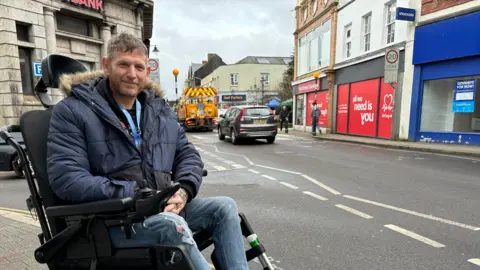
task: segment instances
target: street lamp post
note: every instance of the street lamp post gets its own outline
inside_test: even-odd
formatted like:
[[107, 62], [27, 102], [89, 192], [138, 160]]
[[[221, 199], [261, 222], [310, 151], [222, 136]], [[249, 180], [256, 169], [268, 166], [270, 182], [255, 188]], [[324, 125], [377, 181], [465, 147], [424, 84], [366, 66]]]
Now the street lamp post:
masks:
[[177, 83], [177, 79], [179, 72], [179, 70], [177, 69], [173, 69], [173, 71], [172, 72], [175, 78], [175, 85], [176, 101], [176, 105], [178, 105], [178, 92]]

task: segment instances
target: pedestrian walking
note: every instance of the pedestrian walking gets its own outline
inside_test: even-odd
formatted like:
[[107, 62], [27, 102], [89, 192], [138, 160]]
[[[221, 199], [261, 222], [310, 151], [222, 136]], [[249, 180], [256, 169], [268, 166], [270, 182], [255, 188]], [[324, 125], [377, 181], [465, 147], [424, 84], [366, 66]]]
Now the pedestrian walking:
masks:
[[286, 108], [286, 106], [283, 106], [281, 110], [279, 115], [280, 117], [280, 130], [281, 132], [285, 123], [285, 133], [288, 133], [288, 114], [289, 114]]

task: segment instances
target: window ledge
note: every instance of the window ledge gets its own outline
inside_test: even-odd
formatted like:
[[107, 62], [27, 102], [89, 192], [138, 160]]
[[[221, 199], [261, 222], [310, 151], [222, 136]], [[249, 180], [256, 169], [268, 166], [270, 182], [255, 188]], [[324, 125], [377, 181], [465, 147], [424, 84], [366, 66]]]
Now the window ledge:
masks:
[[85, 36], [74, 34], [67, 32], [62, 31], [60, 30], [56, 30], [56, 35], [58, 36], [65, 37], [73, 39], [85, 41], [90, 43], [103, 44], [104, 44], [103, 40]]
[[35, 49], [36, 47], [35, 43], [23, 41], [17, 41], [17, 45], [20, 47], [24, 47], [28, 48]]

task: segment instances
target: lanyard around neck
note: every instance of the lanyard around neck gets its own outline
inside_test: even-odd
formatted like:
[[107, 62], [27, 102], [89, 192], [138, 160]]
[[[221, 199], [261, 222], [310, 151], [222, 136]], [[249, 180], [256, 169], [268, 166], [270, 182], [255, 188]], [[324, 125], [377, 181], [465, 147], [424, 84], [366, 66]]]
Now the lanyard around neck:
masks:
[[140, 136], [141, 130], [140, 126], [141, 112], [141, 103], [136, 98], [136, 115], [137, 125], [136, 127], [130, 114], [122, 105], [118, 104], [120, 108], [124, 114], [127, 119], [128, 122], [133, 135], [134, 142], [137, 148], [140, 147], [141, 138]]

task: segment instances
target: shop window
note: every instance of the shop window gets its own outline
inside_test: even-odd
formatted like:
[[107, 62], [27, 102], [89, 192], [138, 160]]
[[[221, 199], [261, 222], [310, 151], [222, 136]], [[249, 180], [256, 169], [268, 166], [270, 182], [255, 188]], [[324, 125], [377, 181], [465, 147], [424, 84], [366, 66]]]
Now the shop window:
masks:
[[296, 96], [295, 109], [295, 125], [303, 125], [304, 123], [304, 99], [305, 95], [298, 95]]
[[26, 48], [19, 47], [19, 56], [20, 68], [22, 84], [23, 93], [26, 94], [33, 94], [33, 74], [32, 67], [31, 54], [31, 50]]
[[308, 33], [304, 36], [299, 39], [298, 48], [298, 66], [297, 71], [299, 75], [301, 75], [326, 66], [329, 65], [330, 59], [330, 47], [331, 25], [331, 19], [328, 19], [319, 26]]
[[[480, 132], [480, 95], [476, 94], [480, 81], [480, 76], [467, 77], [432, 80], [424, 81], [422, 102], [420, 130], [428, 132]], [[461, 92], [463, 90], [459, 90], [459, 85], [468, 84], [473, 87], [473, 91]], [[462, 105], [473, 101], [473, 106], [469, 106], [462, 108], [456, 104], [462, 103]], [[455, 96], [457, 101], [454, 106], [454, 102]], [[459, 112], [466, 109], [467, 112]]]
[[17, 40], [20, 41], [26, 42], [30, 42], [29, 34], [29, 30], [30, 26], [29, 25], [17, 22], [16, 24], [16, 28]]
[[57, 13], [56, 16], [57, 28], [58, 30], [71, 33], [84, 36], [91, 36], [91, 32], [89, 28], [89, 24], [88, 20], [82, 18], [74, 17], [75, 16], [59, 13]]

